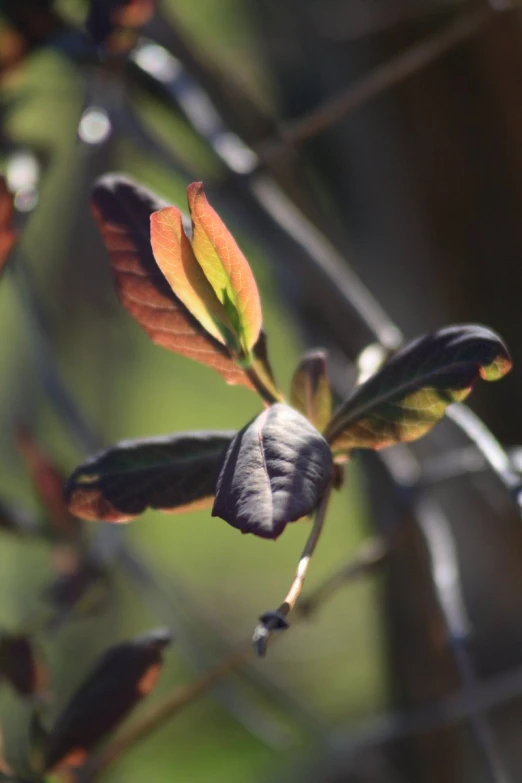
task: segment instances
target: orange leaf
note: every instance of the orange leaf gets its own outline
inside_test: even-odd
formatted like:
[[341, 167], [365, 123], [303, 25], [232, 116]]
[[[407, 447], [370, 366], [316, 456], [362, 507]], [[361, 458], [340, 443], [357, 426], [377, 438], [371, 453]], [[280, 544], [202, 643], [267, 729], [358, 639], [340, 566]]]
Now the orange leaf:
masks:
[[218, 298], [230, 314], [230, 304], [237, 313], [238, 326], [243, 338], [243, 347], [246, 353], [250, 352], [257, 341], [262, 327], [262, 315], [260, 298], [255, 279], [246, 259], [221, 219], [207, 201], [202, 183], [192, 183], [187, 190], [189, 207], [193, 223], [192, 247], [199, 263]]
[[216, 325], [216, 321], [227, 325], [228, 329], [232, 328], [225, 310], [203, 272], [195, 256], [182, 224], [182, 215], [179, 209], [173, 206], [151, 214], [151, 243], [154, 256], [157, 263], [175, 294], [203, 327], [221, 343], [225, 342], [221, 331]]
[[242, 384], [252, 389], [251, 383], [241, 369], [235, 365], [226, 347], [205, 331], [172, 290], [154, 259], [149, 238], [151, 214], [166, 206], [154, 194], [125, 177], [118, 175], [106, 175], [100, 179], [93, 190], [92, 207], [110, 257], [113, 275], [118, 295], [122, 304], [148, 334], [154, 342], [174, 352], [203, 363], [215, 369], [229, 384]]

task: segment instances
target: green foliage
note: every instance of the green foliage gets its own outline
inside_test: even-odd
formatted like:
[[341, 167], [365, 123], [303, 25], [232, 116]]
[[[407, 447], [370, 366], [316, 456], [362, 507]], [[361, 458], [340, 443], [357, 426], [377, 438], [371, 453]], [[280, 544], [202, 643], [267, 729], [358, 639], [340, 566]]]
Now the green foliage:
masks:
[[[496, 380], [508, 372], [512, 363], [502, 340], [486, 327], [470, 325], [448, 327], [414, 341], [393, 355], [377, 373], [360, 385], [332, 416], [332, 399], [324, 351], [305, 353], [294, 374], [290, 398], [295, 410], [283, 404], [271, 372], [262, 325], [258, 291], [252, 272], [227, 228], [207, 200], [201, 183], [192, 183], [187, 191], [194, 232], [189, 242], [178, 207], [162, 207], [156, 196], [126, 179], [113, 175], [103, 178], [94, 189], [93, 206], [109, 252], [121, 302], [156, 341], [174, 351], [214, 366], [229, 382], [239, 382], [253, 387], [270, 407], [236, 435], [229, 445], [218, 438], [219, 449], [198, 451], [206, 437], [212, 442], [213, 434], [172, 436], [162, 441], [123, 443], [91, 459], [72, 474], [67, 491], [70, 508], [78, 516], [122, 522], [151, 507], [169, 511], [200, 507], [216, 495], [213, 512], [241, 530], [266, 538], [277, 538], [288, 523], [313, 512], [329, 484], [340, 487], [343, 478], [333, 471], [333, 457], [342, 462], [354, 448], [377, 449], [421, 437], [439, 421], [448, 405], [465, 399], [477, 379]], [[151, 222], [152, 257], [148, 236], [148, 217]]]
[[503, 377], [511, 369], [511, 359], [503, 342], [494, 332], [481, 326], [464, 325], [445, 328], [412, 342], [395, 354], [377, 373], [356, 389], [335, 413], [326, 430], [325, 436], [336, 454], [345, 454], [356, 448], [380, 449], [401, 442], [413, 441], [423, 436], [440, 420], [449, 404], [464, 401], [478, 378], [493, 381]]

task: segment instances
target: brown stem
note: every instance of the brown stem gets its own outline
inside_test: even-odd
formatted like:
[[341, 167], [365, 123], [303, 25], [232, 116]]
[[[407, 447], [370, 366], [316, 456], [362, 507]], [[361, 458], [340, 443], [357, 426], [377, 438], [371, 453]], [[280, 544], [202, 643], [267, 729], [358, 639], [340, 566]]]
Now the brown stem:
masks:
[[[77, 783], [88, 783], [103, 773], [111, 766], [129, 749], [148, 736], [165, 721], [171, 718], [210, 691], [212, 687], [229, 674], [240, 669], [254, 658], [254, 650], [250, 640], [233, 652], [203, 675], [193, 682], [177, 687], [160, 703], [151, 707], [141, 720], [125, 730], [87, 765], [78, 772]], [[303, 601], [295, 607], [294, 618], [296, 622], [307, 618], [314, 612], [343, 585], [361, 578], [372, 571], [383, 561], [386, 552], [383, 540], [377, 538], [364, 543], [361, 549], [350, 562], [339, 571], [330, 577]]]

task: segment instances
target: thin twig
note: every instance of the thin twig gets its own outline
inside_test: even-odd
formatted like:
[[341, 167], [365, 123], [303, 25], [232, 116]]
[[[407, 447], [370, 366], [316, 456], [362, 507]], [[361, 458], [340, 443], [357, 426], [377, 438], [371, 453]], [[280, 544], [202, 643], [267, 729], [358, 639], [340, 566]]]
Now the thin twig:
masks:
[[476, 696], [477, 679], [473, 660], [467, 647], [470, 631], [470, 623], [461, 589], [458, 560], [455, 542], [447, 518], [437, 503], [425, 493], [415, 505], [420, 528], [423, 534], [431, 560], [433, 581], [440, 610], [446, 626], [448, 640], [460, 675], [463, 693], [468, 706], [468, 714], [476, 740], [477, 747], [483, 758], [491, 783], [509, 783], [510, 779], [504, 766], [494, 734]]
[[285, 598], [277, 610], [264, 613], [260, 618], [260, 622], [255, 628], [252, 641], [257, 655], [261, 657], [265, 656], [268, 641], [274, 630], [285, 630], [288, 626], [286, 618], [293, 609], [301, 593], [311, 560], [323, 528], [332, 488], [330, 483], [324, 494], [317, 510], [313, 526], [302, 553], [298, 564], [295, 577]]
[[518, 505], [522, 510], [522, 481], [513, 464], [508, 454], [493, 434], [473, 411], [464, 405], [459, 404], [450, 406], [445, 413], [471, 441], [476, 446], [489, 466], [496, 474], [504, 485], [512, 494]]
[[[206, 694], [226, 676], [240, 669], [254, 659], [255, 653], [250, 639], [193, 682], [176, 688], [159, 704], [154, 706], [136, 723], [123, 732], [103, 751], [78, 772], [78, 783], [88, 783], [115, 763], [125, 751], [147, 737], [158, 727]], [[386, 554], [386, 549], [382, 539], [376, 538], [364, 543], [351, 561], [317, 588], [305, 599], [295, 607], [294, 618], [296, 622], [309, 618], [316, 611], [341, 587], [366, 576], [382, 563]]]
[[389, 89], [441, 57], [463, 42], [473, 37], [492, 16], [494, 12], [491, 8], [484, 7], [463, 14], [447, 26], [408, 48], [393, 58], [375, 68], [341, 93], [326, 101], [310, 112], [280, 126], [283, 143], [278, 139], [268, 140], [257, 151], [261, 159], [280, 155], [288, 145], [298, 145], [318, 135], [332, 126], [355, 109]]

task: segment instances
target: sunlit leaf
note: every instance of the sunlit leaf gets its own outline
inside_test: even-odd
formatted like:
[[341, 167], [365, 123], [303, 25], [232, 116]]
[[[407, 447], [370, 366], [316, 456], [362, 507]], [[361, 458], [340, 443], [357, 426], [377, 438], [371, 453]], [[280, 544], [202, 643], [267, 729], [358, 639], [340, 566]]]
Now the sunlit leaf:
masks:
[[227, 450], [219, 476], [212, 515], [220, 517], [243, 532], [274, 539], [282, 533], [286, 524], [309, 514], [314, 510], [332, 477], [332, 456], [329, 446], [317, 430], [299, 413], [285, 404], [275, 404], [263, 412], [234, 437]]
[[164, 649], [171, 643], [171, 635], [167, 630], [160, 629], [133, 640], [118, 645], [110, 649], [99, 661], [97, 665], [60, 715], [50, 733], [47, 755], [47, 768], [52, 771], [64, 768], [74, 768], [82, 765], [95, 745], [121, 723], [138, 702], [152, 690], [161, 669]]
[[150, 242], [150, 215], [167, 205], [151, 192], [121, 175], [111, 174], [101, 178], [95, 186], [92, 196], [93, 211], [108, 250], [117, 291], [121, 303], [156, 343], [174, 352], [203, 363], [213, 368], [223, 376], [228, 383], [245, 385], [251, 388], [251, 383], [241, 369], [235, 365], [226, 347], [207, 332], [197, 321], [174, 293], [154, 260]]
[[441, 418], [449, 404], [463, 401], [469, 394], [475, 381], [480, 377], [491, 382], [502, 377], [512, 368], [509, 352], [497, 334], [482, 326], [464, 325], [449, 327], [417, 339], [396, 353], [376, 374], [356, 389], [352, 395], [336, 412], [325, 434], [334, 452], [346, 452], [354, 448], [379, 449], [399, 442], [412, 441], [427, 433]]
[[175, 207], [167, 207], [151, 215], [151, 246], [157, 263], [175, 294], [203, 327], [220, 342], [224, 343], [223, 332], [216, 324], [221, 323], [231, 329], [229, 317], [203, 272], [194, 254], [189, 240], [184, 231], [181, 211]]
[[67, 537], [78, 535], [80, 531], [80, 522], [70, 514], [65, 501], [63, 490], [65, 476], [50, 459], [38, 445], [29, 430], [19, 425], [16, 434], [17, 444], [29, 471], [36, 494], [45, 512], [50, 531], [56, 536]]
[[236, 433], [232, 431], [203, 431], [178, 433], [171, 436], [124, 441], [92, 457], [76, 469], [67, 483], [66, 496], [72, 513], [87, 519], [100, 519], [113, 522], [125, 522], [151, 508], [171, 512], [179, 512], [210, 506], [214, 497], [217, 475], [223, 453]]
[[14, 634], [5, 632], [0, 635], [0, 676], [10, 683], [20, 696], [27, 697], [43, 693], [49, 684], [49, 675], [47, 667], [41, 655], [30, 638], [25, 634]]
[[320, 431], [324, 430], [331, 417], [332, 411], [332, 397], [329, 379], [327, 374], [326, 351], [316, 350], [304, 354], [293, 376], [291, 388], [291, 404], [304, 415]]
[[231, 234], [215, 211], [207, 201], [202, 183], [192, 183], [187, 191], [190, 212], [193, 223], [192, 247], [199, 263], [218, 298], [224, 306], [242, 340], [243, 346], [247, 353], [251, 351], [257, 342], [262, 326], [261, 304], [255, 279], [246, 259]]
[[0, 271], [2, 270], [6, 262], [10, 252], [16, 241], [16, 234], [13, 223], [14, 213], [14, 204], [12, 195], [8, 190], [6, 181], [4, 177], [0, 177]]

